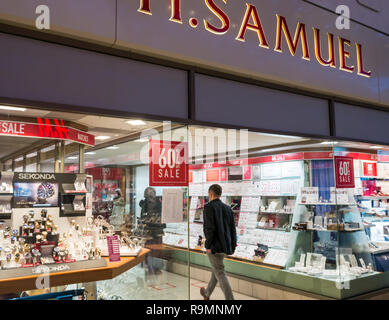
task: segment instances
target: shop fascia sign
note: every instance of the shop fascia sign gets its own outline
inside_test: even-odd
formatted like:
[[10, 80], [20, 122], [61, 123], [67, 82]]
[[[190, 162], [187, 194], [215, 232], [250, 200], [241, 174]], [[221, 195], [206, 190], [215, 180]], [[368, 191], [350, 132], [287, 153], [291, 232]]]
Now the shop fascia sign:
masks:
[[0, 120], [0, 135], [9, 136], [15, 136], [35, 138], [55, 139], [72, 141], [77, 143], [94, 146], [95, 142], [94, 136], [85, 132], [65, 126], [63, 120], [53, 119], [54, 120], [37, 118], [37, 123], [30, 123], [11, 121], [4, 121]]
[[[275, 45], [273, 51], [284, 54], [287, 50], [292, 56], [296, 55], [299, 44], [302, 48], [302, 60], [311, 61], [313, 55], [309, 49], [309, 41], [314, 41], [315, 52], [314, 53], [317, 62], [324, 67], [337, 68], [345, 72], [351, 73], [355, 73], [359, 76], [370, 78], [372, 76], [372, 72], [365, 68], [363, 61], [363, 50], [362, 45], [358, 43], [352, 44], [351, 41], [339, 36], [330, 33], [326, 33], [327, 41], [326, 47], [322, 42], [322, 35], [320, 29], [313, 27], [314, 35], [313, 39], [308, 39], [307, 34], [307, 27], [303, 22], [298, 22], [293, 37], [291, 32], [292, 30], [290, 25], [285, 17], [280, 15], [276, 14], [275, 25]], [[246, 3], [246, 11], [240, 23], [240, 29], [235, 38], [236, 41], [245, 42], [245, 37], [248, 32], [256, 32], [258, 39], [258, 45], [263, 49], [270, 50], [271, 48], [269, 43], [271, 31], [265, 29], [261, 23], [260, 14], [260, 8], [252, 4]], [[222, 5], [216, 4], [214, 0], [198, 0], [204, 1], [204, 5], [215, 15], [218, 20], [218, 24], [214, 24], [203, 18], [203, 24], [204, 28], [211, 33], [221, 36], [226, 34], [230, 29], [231, 23], [230, 19], [224, 10], [224, 6], [228, 5], [229, 0], [222, 0]], [[171, 0], [171, 15], [169, 20], [173, 23], [184, 24], [181, 15], [182, 3], [185, 0]], [[140, 4], [138, 12], [143, 14], [152, 15], [152, 2], [156, 0], [139, 0]], [[197, 18], [190, 18], [189, 25], [193, 28], [197, 28], [200, 23]], [[357, 66], [350, 65], [348, 61], [353, 53], [357, 58]], [[336, 42], [338, 47], [339, 57], [336, 57], [335, 52]], [[285, 41], [288, 49], [284, 46]], [[327, 52], [323, 52], [325, 47]]]

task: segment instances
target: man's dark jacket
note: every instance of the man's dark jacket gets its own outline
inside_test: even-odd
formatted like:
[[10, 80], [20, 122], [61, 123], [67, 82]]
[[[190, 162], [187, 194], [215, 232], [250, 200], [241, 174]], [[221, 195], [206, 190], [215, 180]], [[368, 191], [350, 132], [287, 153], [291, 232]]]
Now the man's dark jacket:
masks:
[[204, 232], [206, 240], [205, 245], [205, 249], [211, 249], [212, 253], [224, 253], [231, 256], [234, 252], [236, 247], [236, 229], [234, 219], [234, 215], [230, 207], [222, 202], [220, 199], [215, 199], [204, 206]]

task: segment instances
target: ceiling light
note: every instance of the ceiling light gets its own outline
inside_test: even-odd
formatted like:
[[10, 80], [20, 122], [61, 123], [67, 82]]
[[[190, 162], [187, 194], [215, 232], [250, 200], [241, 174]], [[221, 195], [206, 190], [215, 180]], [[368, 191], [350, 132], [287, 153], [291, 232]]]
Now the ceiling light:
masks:
[[8, 106], [4, 105], [0, 105], [0, 110], [18, 111], [24, 112], [28, 109], [25, 108], [17, 107]]
[[379, 146], [372, 146], [369, 148], [374, 149], [383, 149], [383, 147]]
[[135, 142], [139, 142], [142, 143], [147, 142], [150, 140], [147, 138], [143, 138], [135, 140]]
[[86, 152], [85, 155], [94, 155], [97, 153], [95, 152]]
[[324, 145], [329, 145], [338, 144], [338, 142], [334, 141], [325, 141], [323, 142], [320, 143]]
[[259, 133], [259, 135], [267, 136], [272, 137], [280, 138], [295, 139], [303, 139], [302, 137], [286, 135], [273, 134], [263, 133]]
[[112, 138], [109, 136], [98, 136], [94, 138], [97, 140], [106, 140]]
[[107, 147], [106, 149], [111, 150], [116, 150], [120, 148], [117, 146], [109, 146], [111, 147]]
[[66, 159], [71, 160], [75, 160], [79, 158], [76, 156], [71, 156]]
[[128, 120], [130, 121], [126, 121], [126, 123], [134, 126], [139, 126], [146, 125], [146, 123], [144, 121], [140, 120]]

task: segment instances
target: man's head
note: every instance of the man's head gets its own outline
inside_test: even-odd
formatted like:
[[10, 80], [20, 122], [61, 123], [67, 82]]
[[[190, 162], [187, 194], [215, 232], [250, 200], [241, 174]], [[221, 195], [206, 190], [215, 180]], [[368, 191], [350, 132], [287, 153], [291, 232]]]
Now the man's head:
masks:
[[222, 194], [222, 188], [221, 186], [217, 184], [214, 184], [210, 186], [208, 192], [209, 200], [211, 201], [220, 198]]

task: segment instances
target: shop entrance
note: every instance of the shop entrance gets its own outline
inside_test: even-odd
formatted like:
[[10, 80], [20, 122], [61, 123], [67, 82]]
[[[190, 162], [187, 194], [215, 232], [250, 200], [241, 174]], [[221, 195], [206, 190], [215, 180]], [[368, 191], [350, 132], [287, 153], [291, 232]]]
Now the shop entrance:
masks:
[[[5, 131], [0, 132], [0, 247], [5, 248], [0, 254], [0, 283], [29, 270], [26, 266], [41, 267], [61, 262], [61, 268], [76, 271], [78, 275], [64, 283], [52, 276], [49, 288], [39, 288], [28, 282], [22, 290], [12, 289], [12, 282], [2, 285], [3, 293], [20, 295], [21, 291], [29, 295], [86, 288], [91, 298], [106, 299], [201, 299], [199, 289], [206, 286], [212, 271], [204, 246], [204, 205], [209, 202], [208, 189], [212, 184], [219, 184], [223, 190], [221, 200], [233, 209], [237, 238], [235, 253], [224, 260], [235, 299], [278, 299], [281, 293], [283, 298], [341, 298], [363, 294], [352, 285], [354, 280], [370, 283], [369, 279], [380, 279], [388, 269], [385, 258], [389, 249], [387, 231], [388, 171], [388, 147], [368, 144], [199, 126], [188, 126], [176, 123], [47, 111], [14, 107], [10, 110], [0, 109], [0, 120]], [[172, 168], [179, 157], [171, 145], [186, 145], [187, 158], [175, 175], [184, 170], [187, 175], [160, 179], [157, 168]], [[102, 277], [91, 273], [90, 269], [108, 267], [113, 269]], [[223, 298], [222, 290], [216, 286], [213, 298]], [[152, 162], [153, 150], [157, 152], [157, 163]], [[351, 290], [345, 290], [340, 285], [351, 285]], [[296, 281], [303, 276], [311, 281]], [[119, 253], [113, 250], [114, 245], [121, 249]], [[285, 283], [294, 288], [293, 295]], [[89, 283], [81, 283], [86, 276]]]

